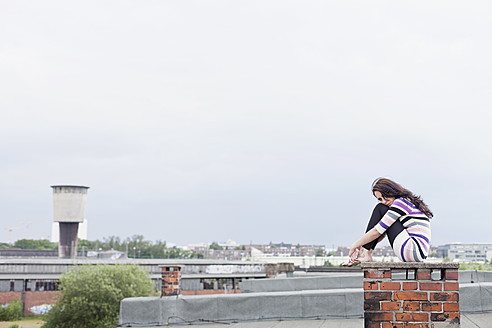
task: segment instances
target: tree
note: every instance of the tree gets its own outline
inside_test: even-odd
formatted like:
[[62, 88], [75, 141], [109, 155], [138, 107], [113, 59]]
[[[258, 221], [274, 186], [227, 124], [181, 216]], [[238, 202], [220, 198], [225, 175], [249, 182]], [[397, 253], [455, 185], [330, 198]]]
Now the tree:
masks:
[[0, 307], [0, 321], [13, 321], [20, 320], [23, 316], [24, 315], [23, 310], [23, 305], [21, 300], [20, 299], [16, 299], [6, 306], [4, 306]]
[[216, 250], [221, 250], [224, 248], [218, 244], [218, 243], [214, 241], [214, 242], [211, 243], [209, 247], [209, 249]]
[[109, 248], [114, 250], [118, 250], [122, 247], [121, 246], [120, 238], [116, 236], [111, 236], [103, 239], [105, 244], [107, 244]]
[[80, 327], [103, 328], [112, 328], [117, 326], [120, 303], [123, 298], [149, 296], [152, 291], [152, 281], [148, 276], [148, 272], [136, 265], [85, 265], [75, 267], [63, 273], [60, 282], [61, 295], [54, 307], [48, 312], [45, 319], [46, 323], [42, 328], [71, 328]]
[[104, 237], [102, 241], [98, 240], [94, 241], [83, 240], [79, 240], [78, 248], [88, 250], [101, 250], [106, 251], [111, 249], [123, 252], [128, 251], [128, 257], [151, 258], [166, 258], [165, 254], [166, 250], [166, 241], [157, 241], [154, 243], [144, 239], [143, 235], [133, 235], [133, 236], [122, 241], [120, 237], [114, 236]]
[[194, 253], [188, 250], [183, 250], [175, 248], [171, 248], [166, 250], [164, 254], [165, 258], [174, 259], [179, 259], [177, 258], [183, 259], [187, 259], [198, 258], [198, 257], [197, 253]]
[[324, 264], [325, 267], [334, 267], [334, 265], [328, 260], [326, 260]]
[[57, 243], [53, 243], [46, 239], [37, 240], [31, 239], [21, 239], [16, 241], [15, 242], [13, 246], [15, 248], [25, 249], [38, 250], [55, 250], [59, 247]]
[[323, 248], [319, 247], [316, 251], [315, 255], [316, 257], [320, 257], [324, 256], [324, 252]]

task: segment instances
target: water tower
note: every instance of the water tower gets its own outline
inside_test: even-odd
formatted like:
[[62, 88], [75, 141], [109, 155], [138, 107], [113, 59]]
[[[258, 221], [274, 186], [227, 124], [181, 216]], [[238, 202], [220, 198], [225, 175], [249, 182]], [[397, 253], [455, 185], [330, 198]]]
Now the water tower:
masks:
[[50, 186], [53, 188], [54, 212], [54, 221], [59, 223], [59, 257], [64, 258], [74, 258], [77, 253], [78, 233], [79, 223], [84, 221], [88, 187], [83, 186], [65, 185]]

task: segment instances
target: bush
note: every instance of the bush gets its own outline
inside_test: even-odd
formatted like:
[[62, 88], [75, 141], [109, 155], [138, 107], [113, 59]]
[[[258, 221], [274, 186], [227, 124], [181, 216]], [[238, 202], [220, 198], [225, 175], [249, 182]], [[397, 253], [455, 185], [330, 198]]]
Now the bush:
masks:
[[83, 327], [92, 328], [113, 328], [117, 326], [119, 314], [120, 302], [123, 298], [132, 297], [149, 296], [152, 291], [152, 282], [148, 277], [148, 272], [136, 265], [85, 265], [75, 267], [65, 272], [60, 279], [60, 287], [61, 295], [57, 302], [46, 315], [44, 328], [79, 328]]
[[334, 265], [328, 260], [326, 260], [324, 264], [324, 267], [334, 267]]
[[19, 328], [21, 327], [17, 324], [12, 324], [14, 325], [11, 325], [7, 328]]
[[4, 307], [0, 307], [0, 321], [11, 321], [20, 320], [23, 316], [23, 305], [20, 299], [15, 299], [15, 300], [11, 302], [8, 306]]
[[468, 263], [462, 262], [460, 264], [459, 270], [469, 270], [488, 271], [492, 271], [492, 265], [488, 264], [477, 263], [471, 262], [473, 263], [467, 262]]

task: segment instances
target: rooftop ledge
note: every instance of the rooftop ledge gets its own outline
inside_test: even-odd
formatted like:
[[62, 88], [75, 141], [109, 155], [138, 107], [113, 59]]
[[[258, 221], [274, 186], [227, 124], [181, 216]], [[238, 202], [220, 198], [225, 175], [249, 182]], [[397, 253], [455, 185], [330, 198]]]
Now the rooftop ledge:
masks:
[[361, 269], [459, 269], [459, 263], [451, 262], [391, 262], [361, 262]]

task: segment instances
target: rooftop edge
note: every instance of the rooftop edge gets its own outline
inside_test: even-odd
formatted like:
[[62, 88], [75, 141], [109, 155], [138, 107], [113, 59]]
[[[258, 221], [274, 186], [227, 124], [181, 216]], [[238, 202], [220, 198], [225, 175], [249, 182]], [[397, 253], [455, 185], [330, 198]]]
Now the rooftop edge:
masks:
[[361, 262], [361, 269], [388, 269], [392, 268], [401, 269], [439, 269], [437, 268], [446, 269], [459, 269], [459, 263], [451, 262]]

